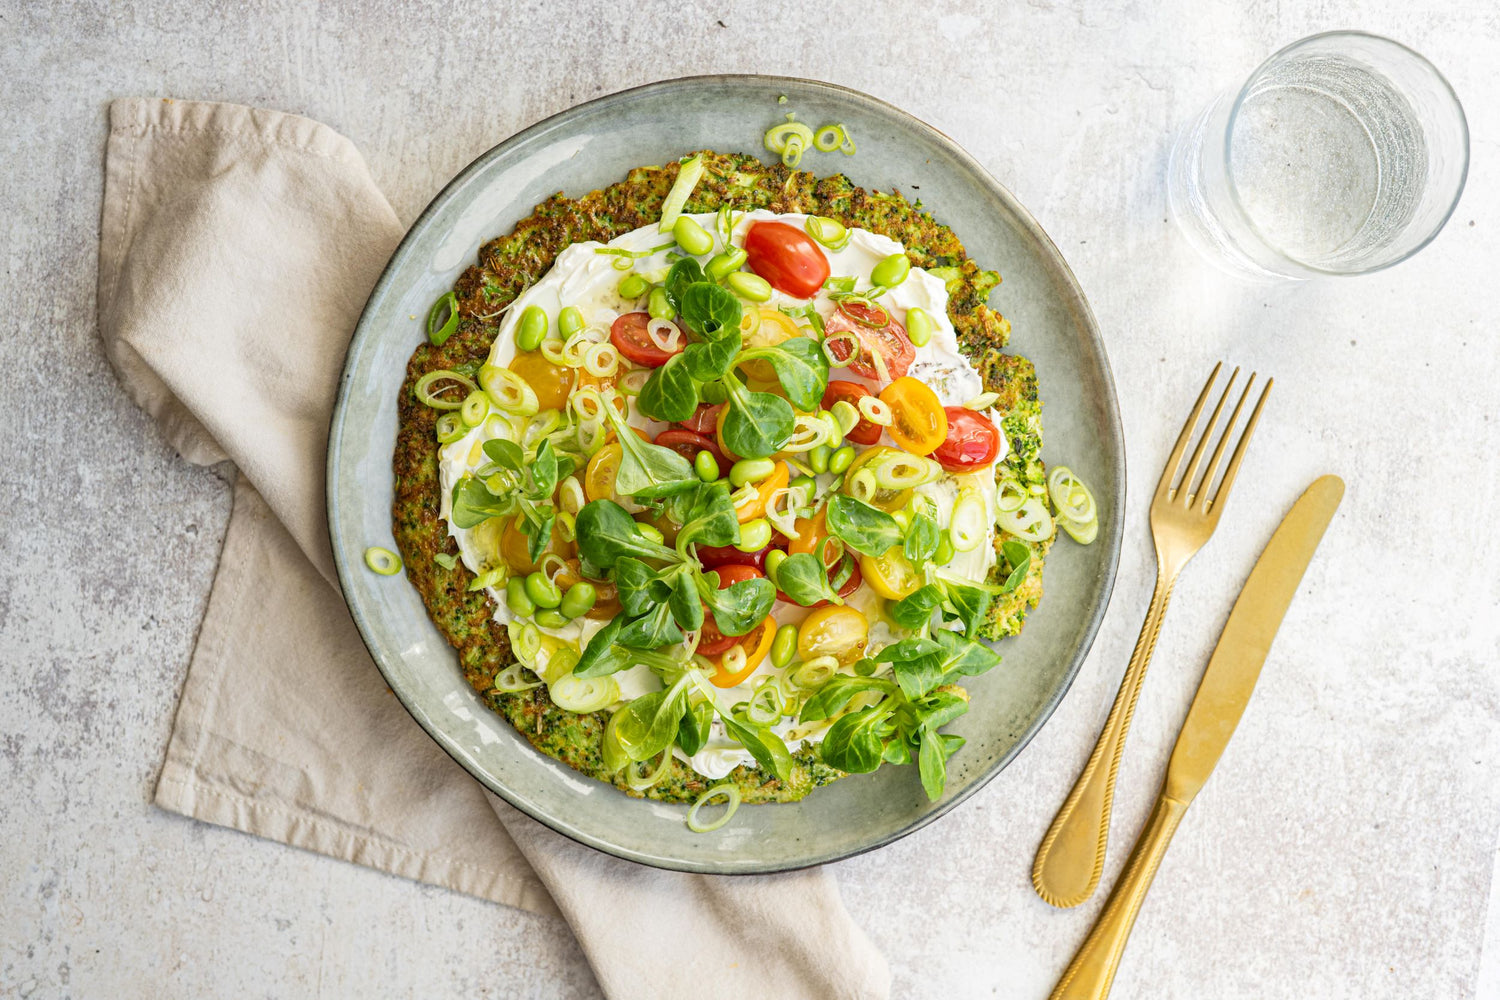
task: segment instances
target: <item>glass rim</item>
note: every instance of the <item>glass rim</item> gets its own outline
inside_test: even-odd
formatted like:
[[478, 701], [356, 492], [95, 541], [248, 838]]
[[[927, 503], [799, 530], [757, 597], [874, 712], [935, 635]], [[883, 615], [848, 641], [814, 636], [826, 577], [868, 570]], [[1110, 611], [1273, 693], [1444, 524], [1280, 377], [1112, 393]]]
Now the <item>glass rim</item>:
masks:
[[1333, 38], [1359, 38], [1391, 46], [1409, 55], [1430, 72], [1447, 95], [1456, 114], [1461, 136], [1461, 156], [1459, 176], [1449, 204], [1439, 220], [1421, 240], [1405, 252], [1389, 261], [1353, 270], [1335, 270], [1313, 266], [1289, 256], [1274, 246], [1264, 235], [1241, 203], [1238, 191], [1232, 181], [1226, 185], [1233, 206], [1270, 255], [1296, 272], [1311, 276], [1359, 276], [1374, 273], [1405, 261], [1430, 244], [1446, 226], [1456, 209], [1465, 188], [1471, 159], [1470, 134], [1466, 114], [1455, 90], [1440, 70], [1422, 54], [1401, 42], [1382, 35], [1355, 29], [1335, 29], [1302, 37], [1285, 45], [1268, 56], [1251, 71], [1236, 92], [1226, 120], [1223, 155], [1227, 174], [1232, 178], [1232, 138], [1239, 113], [1253, 81], [1269, 66], [1289, 53], [1308, 44]]

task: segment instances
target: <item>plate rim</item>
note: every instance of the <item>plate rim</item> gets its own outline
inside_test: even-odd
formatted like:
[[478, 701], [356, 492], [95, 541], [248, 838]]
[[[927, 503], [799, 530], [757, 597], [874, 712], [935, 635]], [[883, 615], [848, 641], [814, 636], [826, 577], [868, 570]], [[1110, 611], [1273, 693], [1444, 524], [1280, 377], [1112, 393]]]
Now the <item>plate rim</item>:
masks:
[[[1123, 431], [1114, 376], [1102, 332], [1075, 273], [1048, 234], [1014, 194], [950, 136], [929, 123], [888, 102], [843, 85], [807, 78], [762, 74], [706, 74], [653, 81], [577, 103], [523, 128], [478, 155], [442, 186], [407, 229], [369, 294], [346, 347], [328, 432], [324, 482], [326, 512], [339, 589], [366, 650], [401, 705], [438, 746], [480, 784], [518, 810], [570, 840], [612, 856], [654, 868], [700, 874], [755, 875], [800, 870], [847, 859], [890, 845], [949, 814], [994, 780], [1026, 748], [1068, 694], [1092, 648], [1112, 598], [1122, 547], [1125, 498], [1128, 481]], [[1106, 555], [1099, 600], [1084, 625], [1082, 637], [1062, 682], [1011, 748], [971, 784], [899, 828], [862, 845], [799, 859], [724, 869], [707, 862], [644, 855], [572, 826], [530, 805], [485, 773], [394, 680], [382, 652], [371, 645], [365, 613], [350, 596], [352, 579], [360, 564], [336, 545], [342, 519], [334, 500], [340, 449], [339, 434], [352, 388], [350, 359], [372, 323], [371, 305], [382, 298], [411, 253], [414, 239], [450, 196], [492, 160], [581, 112], [629, 101], [645, 93], [705, 86], [772, 85], [780, 83], [821, 92], [883, 113], [928, 136], [991, 189], [1045, 256], [1047, 267], [1065, 276], [1068, 295], [1062, 305], [1077, 318], [1100, 359], [1104, 375], [1102, 407], [1113, 433], [1106, 445], [1119, 471], [1119, 489], [1102, 506]]]

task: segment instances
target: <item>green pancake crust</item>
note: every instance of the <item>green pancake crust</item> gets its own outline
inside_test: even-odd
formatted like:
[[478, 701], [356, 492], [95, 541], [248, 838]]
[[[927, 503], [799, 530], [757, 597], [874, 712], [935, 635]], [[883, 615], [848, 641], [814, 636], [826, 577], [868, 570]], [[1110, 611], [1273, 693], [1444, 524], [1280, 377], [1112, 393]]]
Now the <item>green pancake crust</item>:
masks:
[[[513, 662], [507, 629], [493, 619], [494, 605], [485, 592], [467, 590], [475, 576], [460, 561], [450, 570], [433, 560], [437, 554], [459, 555], [442, 518], [435, 424], [438, 412], [418, 401], [413, 388], [422, 374], [441, 369], [475, 372], [488, 356], [504, 307], [550, 268], [559, 251], [578, 241], [607, 241], [658, 220], [679, 163], [633, 169], [623, 181], [572, 200], [558, 193], [541, 204], [509, 234], [488, 241], [454, 286], [461, 320], [442, 347], [423, 342], [412, 354], [400, 395], [395, 471], [394, 532], [408, 576], [421, 595], [435, 625], [455, 649], [466, 680], [539, 751], [629, 794], [671, 802], [691, 802], [714, 783], [674, 758], [664, 779], [643, 793], [629, 787], [624, 772], [608, 774], [599, 753], [607, 712], [576, 715], [552, 704], [544, 686], [515, 694], [493, 690], [494, 675]], [[1010, 449], [1005, 464], [1024, 485], [1044, 485], [1045, 473], [1041, 460], [1041, 404], [1034, 367], [1025, 358], [1004, 352], [1011, 324], [985, 302], [1001, 277], [971, 261], [953, 232], [898, 192], [865, 191], [841, 174], [821, 178], [747, 155], [702, 152], [706, 171], [683, 210], [690, 213], [711, 212], [728, 203], [736, 209], [817, 214], [891, 237], [904, 245], [914, 266], [946, 269], [950, 316], [961, 347], [990, 391], [996, 392]], [[785, 783], [757, 766], [739, 766], [724, 780], [737, 785], [745, 802], [794, 801], [844, 774], [823, 764], [814, 748], [795, 753], [791, 776]], [[1031, 543], [1031, 568], [1022, 586], [997, 599], [982, 634], [991, 639], [1016, 634], [1041, 597], [1043, 564], [1050, 542]]]

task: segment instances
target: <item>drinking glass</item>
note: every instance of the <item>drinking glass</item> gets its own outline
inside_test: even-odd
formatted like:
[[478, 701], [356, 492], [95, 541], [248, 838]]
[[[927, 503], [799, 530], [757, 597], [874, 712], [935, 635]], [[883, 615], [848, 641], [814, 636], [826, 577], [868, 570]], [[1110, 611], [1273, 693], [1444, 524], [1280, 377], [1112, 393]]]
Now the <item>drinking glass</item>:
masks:
[[1370, 273], [1402, 261], [1430, 243], [1452, 214], [1464, 185], [1470, 154], [1465, 115], [1451, 86], [1425, 58], [1395, 41], [1363, 32], [1341, 31], [1314, 35], [1287, 46], [1267, 59], [1238, 90], [1224, 93], [1179, 135], [1167, 165], [1170, 208], [1188, 239], [1214, 261], [1241, 275], [1263, 278], [1299, 278]]

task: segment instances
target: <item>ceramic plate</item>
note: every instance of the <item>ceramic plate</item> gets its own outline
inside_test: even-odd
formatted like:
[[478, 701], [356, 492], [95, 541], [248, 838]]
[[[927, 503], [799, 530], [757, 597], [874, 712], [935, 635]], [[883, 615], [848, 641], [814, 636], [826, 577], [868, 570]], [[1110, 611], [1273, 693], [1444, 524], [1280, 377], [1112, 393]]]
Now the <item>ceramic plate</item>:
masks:
[[[941, 816], [977, 791], [1019, 753], [1061, 700], [1085, 656], [1106, 606], [1118, 559], [1124, 482], [1123, 450], [1113, 382], [1099, 332], [1075, 278], [1052, 242], [1014, 197], [956, 144], [915, 118], [868, 96], [829, 84], [775, 77], [727, 76], [673, 80], [605, 97], [552, 117], [499, 144], [462, 171], [430, 204], [401, 243], [370, 298], [350, 346], [331, 427], [327, 489], [330, 527], [342, 588], [368, 649], [394, 692], [435, 741], [484, 785], [518, 808], [581, 844], [662, 868], [719, 873], [766, 873], [836, 860], [892, 842]], [[1013, 322], [1012, 348], [1036, 362], [1045, 406], [1045, 459], [1074, 467], [1095, 488], [1102, 529], [1091, 547], [1060, 539], [1045, 569], [1045, 596], [1020, 637], [999, 644], [1005, 661], [986, 675], [970, 680], [971, 710], [950, 728], [969, 741], [950, 763], [946, 792], [938, 803], [928, 802], [914, 767], [889, 767], [836, 782], [796, 804], [743, 807], [728, 826], [708, 835], [692, 834], [684, 824], [685, 807], [632, 799], [536, 752], [464, 682], [454, 653], [428, 619], [418, 593], [401, 577], [378, 577], [363, 566], [367, 546], [390, 546], [396, 401], [408, 357], [424, 335], [422, 319], [489, 238], [508, 232], [546, 197], [560, 190], [573, 197], [622, 179], [634, 166], [664, 162], [701, 148], [759, 153], [761, 133], [791, 108], [808, 123], [844, 122], [858, 142], [858, 155], [809, 154], [802, 165], [818, 173], [846, 172], [861, 187], [909, 192], [954, 230], [974, 259], [1004, 275], [990, 302]]]

